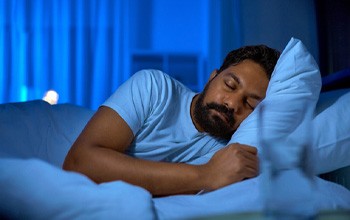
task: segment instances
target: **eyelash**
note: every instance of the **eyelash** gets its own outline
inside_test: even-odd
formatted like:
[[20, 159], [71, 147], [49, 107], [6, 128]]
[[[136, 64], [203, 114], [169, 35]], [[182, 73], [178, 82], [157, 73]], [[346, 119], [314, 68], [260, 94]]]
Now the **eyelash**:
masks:
[[255, 109], [252, 105], [251, 106], [247, 100], [245, 100], [245, 102], [248, 106], [250, 108], [253, 110]]
[[[226, 88], [227, 86], [230, 90], [234, 90], [235, 88], [235, 87], [230, 85], [226, 82], [225, 81]], [[251, 109], [254, 110], [255, 108], [251, 105], [249, 103], [246, 99], [245, 101], [246, 105]]]
[[236, 87], [232, 86], [225, 82], [225, 84], [229, 89], [234, 90], [235, 88]]

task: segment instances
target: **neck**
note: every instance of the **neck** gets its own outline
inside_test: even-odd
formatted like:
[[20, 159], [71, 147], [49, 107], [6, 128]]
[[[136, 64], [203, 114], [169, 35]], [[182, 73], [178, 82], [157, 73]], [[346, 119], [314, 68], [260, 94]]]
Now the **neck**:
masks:
[[196, 94], [192, 100], [190, 108], [190, 114], [192, 122], [197, 130], [200, 132], [204, 132], [204, 131], [196, 121], [194, 115], [194, 111], [196, 104], [198, 101], [198, 93], [197, 96]]

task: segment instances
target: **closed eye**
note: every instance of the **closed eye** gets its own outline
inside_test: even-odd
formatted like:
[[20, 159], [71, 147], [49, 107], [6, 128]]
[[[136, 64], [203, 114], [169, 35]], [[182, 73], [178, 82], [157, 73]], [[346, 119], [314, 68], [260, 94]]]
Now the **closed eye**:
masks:
[[230, 84], [226, 82], [225, 83], [226, 87], [230, 89], [230, 90], [234, 90], [236, 87], [235, 86]]
[[256, 109], [254, 108], [256, 107], [251, 104], [246, 100], [245, 102], [248, 107], [253, 110]]
[[254, 107], [248, 103], [247, 103], [249, 107], [253, 110], [256, 108]]

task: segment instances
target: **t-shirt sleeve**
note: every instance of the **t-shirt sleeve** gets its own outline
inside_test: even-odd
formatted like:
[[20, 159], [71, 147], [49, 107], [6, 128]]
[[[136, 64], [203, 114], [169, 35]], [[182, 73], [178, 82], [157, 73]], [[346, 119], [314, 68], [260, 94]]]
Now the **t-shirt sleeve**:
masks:
[[155, 72], [161, 72], [154, 70], [143, 70], [136, 73], [116, 90], [102, 105], [109, 107], [116, 111], [125, 121], [129, 126], [135, 135], [139, 130], [151, 112], [156, 100], [155, 101], [154, 94], [157, 88], [153, 88], [158, 85], [155, 81]]

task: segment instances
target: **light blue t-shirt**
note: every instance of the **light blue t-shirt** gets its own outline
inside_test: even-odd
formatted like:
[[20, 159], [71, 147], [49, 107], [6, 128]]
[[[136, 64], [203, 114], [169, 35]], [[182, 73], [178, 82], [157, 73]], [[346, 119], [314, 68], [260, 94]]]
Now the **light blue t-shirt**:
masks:
[[195, 93], [190, 90], [182, 84], [161, 71], [155, 70], [143, 70], [136, 73], [127, 81], [118, 88], [103, 104], [115, 110], [126, 122], [130, 127], [135, 137], [133, 142], [126, 153], [134, 157], [157, 161], [174, 162], [182, 162], [196, 164], [206, 163], [216, 151], [226, 145], [226, 141], [212, 137], [204, 133], [198, 132], [193, 123], [190, 114], [190, 106]]

